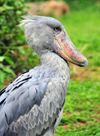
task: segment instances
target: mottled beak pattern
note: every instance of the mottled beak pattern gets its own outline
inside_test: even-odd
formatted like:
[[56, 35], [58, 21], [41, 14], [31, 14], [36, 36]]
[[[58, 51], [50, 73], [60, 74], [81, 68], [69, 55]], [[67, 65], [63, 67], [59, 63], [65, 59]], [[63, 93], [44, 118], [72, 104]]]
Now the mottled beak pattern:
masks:
[[65, 31], [61, 31], [56, 37], [56, 43], [57, 49], [56, 49], [59, 54], [66, 60], [72, 63], [82, 67], [86, 67], [88, 63], [87, 59], [78, 51], [70, 39], [68, 35]]

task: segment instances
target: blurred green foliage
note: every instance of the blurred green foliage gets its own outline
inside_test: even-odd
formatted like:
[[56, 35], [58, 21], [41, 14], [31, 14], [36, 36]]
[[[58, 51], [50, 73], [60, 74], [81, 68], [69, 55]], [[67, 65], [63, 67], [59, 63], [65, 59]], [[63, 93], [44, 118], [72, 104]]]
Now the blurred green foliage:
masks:
[[87, 8], [92, 5], [96, 3], [96, 1], [94, 0], [63, 0], [69, 4], [71, 10], [78, 10], [82, 9]]
[[[24, 0], [1, 0], [0, 3], [0, 88], [2, 88], [2, 85], [4, 81], [6, 82], [7, 79], [11, 80], [17, 76], [20, 72], [24, 72], [30, 68], [30, 66], [33, 67], [37, 64], [39, 63], [39, 59], [36, 54], [37, 53], [33, 52], [32, 51], [28, 46], [27, 48], [27, 43], [22, 29], [17, 26], [20, 22], [21, 20], [21, 16], [26, 14], [26, 12], [24, 10], [25, 6], [26, 8]], [[7, 84], [5, 83], [4, 83], [5, 85]], [[34, 57], [34, 62], [33, 60]]]
[[26, 13], [23, 11], [24, 5], [24, 1], [22, 0], [18, 1], [20, 0], [1, 0], [0, 3], [0, 85], [2, 84], [7, 74], [7, 73], [11, 73], [12, 76], [16, 75], [15, 74], [13, 68], [14, 64], [14, 60], [11, 57], [12, 52], [13, 54], [13, 50], [11, 50], [15, 47], [16, 48], [26, 43], [23, 37], [23, 32], [15, 25], [18, 25], [20, 21], [20, 16]]
[[0, 48], [0, 56], [1, 54], [2, 56], [5, 52], [6, 48], [7, 45], [7, 47], [18, 46], [22, 45], [23, 41], [23, 38], [22, 31], [19, 31], [21, 30], [17, 28], [19, 27], [14, 27], [19, 24], [20, 20], [20, 16], [26, 13], [23, 11], [24, 5], [24, 1], [22, 0], [18, 1], [20, 0], [13, 1], [15, 0], [1, 0], [0, 3], [0, 47], [2, 46], [2, 48]]

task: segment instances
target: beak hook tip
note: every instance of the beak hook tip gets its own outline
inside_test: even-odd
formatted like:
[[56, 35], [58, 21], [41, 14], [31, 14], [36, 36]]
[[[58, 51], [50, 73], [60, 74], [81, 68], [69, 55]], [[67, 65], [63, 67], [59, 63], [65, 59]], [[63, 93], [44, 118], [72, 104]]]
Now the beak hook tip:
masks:
[[87, 67], [88, 63], [88, 60], [86, 58], [84, 61], [84, 67]]

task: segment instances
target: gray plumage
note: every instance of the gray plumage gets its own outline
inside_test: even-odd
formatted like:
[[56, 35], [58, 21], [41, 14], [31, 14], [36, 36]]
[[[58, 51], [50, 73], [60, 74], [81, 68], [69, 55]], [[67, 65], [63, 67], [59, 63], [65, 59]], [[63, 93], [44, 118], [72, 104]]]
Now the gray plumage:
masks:
[[[40, 58], [41, 62], [41, 65], [30, 70], [25, 73], [22, 74], [17, 78], [9, 85], [1, 91], [0, 96], [0, 136], [53, 136], [56, 129], [61, 119], [62, 114], [64, 105], [67, 88], [69, 81], [70, 77], [70, 73], [69, 68], [67, 61], [63, 58], [59, 52], [58, 52], [56, 44], [56, 36], [62, 31], [66, 32], [65, 31], [62, 24], [58, 21], [54, 19], [49, 17], [35, 16], [24, 16], [24, 20], [21, 22], [20, 26], [24, 25], [25, 35], [28, 42], [32, 49], [37, 53]], [[84, 65], [86, 65], [86, 58], [85, 61]], [[66, 34], [68, 37], [67, 33]]]

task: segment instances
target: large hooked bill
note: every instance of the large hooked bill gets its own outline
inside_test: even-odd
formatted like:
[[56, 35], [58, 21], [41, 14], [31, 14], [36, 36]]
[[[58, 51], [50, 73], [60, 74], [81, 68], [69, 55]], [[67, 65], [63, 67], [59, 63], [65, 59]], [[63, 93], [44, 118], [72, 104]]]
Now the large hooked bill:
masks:
[[57, 47], [56, 51], [66, 60], [72, 63], [82, 67], [86, 67], [88, 65], [88, 61], [87, 60], [76, 48], [70, 39], [68, 35], [65, 31], [61, 31], [56, 37], [56, 43]]

